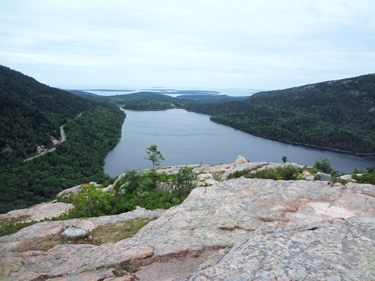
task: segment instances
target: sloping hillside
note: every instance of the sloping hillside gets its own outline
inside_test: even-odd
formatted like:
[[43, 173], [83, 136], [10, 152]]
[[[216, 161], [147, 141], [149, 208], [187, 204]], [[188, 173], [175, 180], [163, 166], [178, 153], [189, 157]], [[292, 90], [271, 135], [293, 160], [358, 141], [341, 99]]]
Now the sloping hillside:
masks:
[[354, 78], [325, 82], [282, 90], [257, 93], [243, 102], [228, 102], [216, 104], [203, 104], [187, 105], [188, 110], [212, 115], [211, 120], [243, 131], [255, 135], [280, 140], [359, 153], [375, 153], [375, 94], [375, 73]]
[[32, 153], [36, 152], [36, 145], [52, 146], [51, 136], [58, 138], [60, 137], [59, 127], [66, 122], [68, 118], [73, 118], [81, 112], [97, 105], [95, 101], [89, 101], [83, 98], [75, 96], [68, 92], [47, 86], [38, 82], [34, 79], [23, 74], [0, 65], [0, 128], [0, 150], [11, 151], [17, 156], [24, 158]]
[[[105, 155], [117, 142], [121, 135], [121, 128], [125, 115], [118, 107], [83, 98], [64, 91], [52, 88], [39, 83], [33, 79], [20, 73], [1, 66], [0, 71], [0, 192], [0, 213], [14, 209], [29, 206], [49, 200], [62, 190], [79, 183], [92, 181], [101, 182], [108, 180], [109, 176], [104, 174], [103, 167]], [[55, 151], [41, 156], [29, 161], [23, 161], [27, 156], [36, 152], [37, 145], [43, 145], [47, 147], [52, 145], [51, 137], [60, 138], [59, 126], [65, 123], [66, 141], [58, 145]]]

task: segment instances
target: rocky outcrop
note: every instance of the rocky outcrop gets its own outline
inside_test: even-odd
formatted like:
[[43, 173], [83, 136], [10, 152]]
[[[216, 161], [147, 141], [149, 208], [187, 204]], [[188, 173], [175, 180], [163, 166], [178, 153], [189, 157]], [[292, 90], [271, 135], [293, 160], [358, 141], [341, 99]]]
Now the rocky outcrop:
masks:
[[223, 256], [217, 255], [209, 259], [196, 274], [183, 280], [195, 281], [214, 280], [310, 280], [314, 281], [323, 280], [366, 280], [370, 281], [375, 280], [375, 258], [374, 254], [375, 246], [375, 219], [359, 217], [346, 220], [333, 220], [304, 226], [288, 228], [262, 227], [251, 233]]
[[[88, 184], [81, 184], [76, 186], [75, 186], [64, 190], [60, 192], [55, 196], [57, 197], [61, 197], [63, 199], [70, 199], [71, 192], [72, 193], [76, 194], [83, 189], [83, 187], [87, 185]], [[95, 182], [90, 182], [89, 184], [96, 186], [100, 186]]]
[[[99, 268], [106, 269], [112, 264], [126, 262], [146, 265], [155, 262], [165, 262], [171, 259], [189, 256], [193, 257], [198, 256], [206, 249], [219, 249], [248, 243], [257, 248], [260, 258], [259, 263], [255, 260], [245, 261], [243, 267], [237, 266], [238, 272], [253, 274], [263, 274], [256, 278], [267, 280], [269, 274], [289, 274], [291, 281], [298, 272], [297, 266], [302, 266], [308, 275], [310, 263], [316, 263], [315, 267], [311, 265], [313, 269], [320, 268], [322, 256], [311, 252], [309, 256], [310, 260], [300, 258], [302, 254], [296, 254], [297, 260], [301, 259], [301, 263], [295, 262], [292, 268], [282, 267], [283, 245], [276, 239], [284, 239], [288, 244], [286, 255], [292, 256], [294, 243], [288, 241], [288, 235], [298, 237], [299, 232], [298, 227], [305, 229], [307, 224], [319, 224], [323, 221], [340, 220], [350, 222], [349, 218], [359, 215], [375, 218], [375, 186], [351, 183], [344, 186], [331, 186], [308, 181], [280, 181], [239, 178], [218, 183], [212, 186], [195, 188], [183, 203], [164, 212], [159, 219], [151, 222], [139, 231], [136, 236], [116, 243], [110, 243], [99, 246], [87, 245], [59, 245], [46, 252], [37, 251], [21, 253], [4, 252], [12, 249], [7, 246], [15, 239], [30, 239], [31, 233], [36, 232], [42, 235], [42, 229], [48, 229], [48, 224], [56, 222], [41, 223], [22, 230], [15, 234], [0, 238], [0, 243], [2, 249], [0, 266], [1, 278], [9, 280], [44, 278], [65, 278], [90, 274]], [[354, 245], [362, 249], [366, 248], [372, 253], [374, 248], [365, 226], [362, 230], [355, 227], [358, 234], [364, 233], [363, 240], [360, 235], [357, 242], [344, 251], [351, 251]], [[80, 228], [84, 229], [100, 220], [109, 220], [109, 216], [84, 220], [74, 220], [59, 222], [68, 226], [83, 223]], [[321, 229], [334, 229], [326, 233], [333, 237], [341, 233], [350, 233], [340, 226], [347, 224], [335, 222], [331, 225], [324, 222]], [[342, 251], [331, 252], [328, 262], [337, 260]], [[277, 260], [270, 259], [273, 244], [276, 248]], [[109, 280], [114, 277], [109, 273], [94, 280]], [[215, 267], [210, 266], [214, 275], [222, 261], [232, 260], [223, 258]], [[229, 264], [227, 278], [221, 277], [216, 280], [229, 280], [232, 273]], [[276, 232], [262, 234], [265, 228]], [[301, 253], [305, 246], [295, 245]], [[322, 274], [319, 278], [325, 276], [326, 269], [321, 269]], [[343, 271], [344, 276], [351, 277], [346, 273], [353, 271]], [[305, 243], [313, 240], [306, 236]], [[240, 253], [248, 253], [250, 247]], [[231, 250], [231, 254], [235, 260], [235, 254]], [[268, 238], [262, 243], [263, 236]], [[371, 257], [365, 254], [363, 259]], [[345, 266], [338, 262], [337, 266]], [[354, 264], [348, 264], [349, 269]]]
[[237, 165], [242, 164], [250, 162], [246, 160], [246, 158], [240, 155], [239, 155], [236, 160], [234, 164]]

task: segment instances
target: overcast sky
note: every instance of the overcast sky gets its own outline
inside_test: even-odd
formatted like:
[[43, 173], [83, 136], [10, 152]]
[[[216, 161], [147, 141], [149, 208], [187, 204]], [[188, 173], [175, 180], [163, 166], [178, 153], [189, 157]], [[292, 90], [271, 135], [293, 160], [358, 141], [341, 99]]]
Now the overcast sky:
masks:
[[242, 88], [279, 89], [330, 80], [346, 78], [375, 72], [375, 0], [369, 0], [196, 0], [104, 0], [63, 0], [59, 1], [43, 0], [1, 0], [0, 5], [0, 64], [22, 72], [47, 85], [64, 88], [110, 88], [125, 89], [134, 87]]

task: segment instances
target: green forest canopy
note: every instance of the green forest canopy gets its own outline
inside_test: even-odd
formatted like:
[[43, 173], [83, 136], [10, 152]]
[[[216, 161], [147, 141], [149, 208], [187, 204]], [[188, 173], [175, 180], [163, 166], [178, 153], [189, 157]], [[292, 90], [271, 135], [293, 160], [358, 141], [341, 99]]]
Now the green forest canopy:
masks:
[[[59, 192], [72, 186], [93, 181], [100, 183], [109, 179], [108, 175], [104, 174], [103, 167], [105, 155], [117, 142], [121, 135], [121, 127], [125, 116], [123, 112], [116, 106], [85, 99], [64, 91], [52, 88], [39, 83], [33, 79], [13, 70], [0, 66], [0, 95], [1, 99], [0, 110], [0, 123], [3, 132], [0, 136], [1, 149], [0, 156], [0, 214], [16, 208], [26, 207], [52, 199]], [[36, 151], [36, 145], [52, 146], [50, 135], [59, 138], [60, 134], [59, 128], [64, 122], [67, 140], [56, 147], [55, 151], [25, 162], [24, 158]], [[80, 118], [76, 117], [81, 113]]]

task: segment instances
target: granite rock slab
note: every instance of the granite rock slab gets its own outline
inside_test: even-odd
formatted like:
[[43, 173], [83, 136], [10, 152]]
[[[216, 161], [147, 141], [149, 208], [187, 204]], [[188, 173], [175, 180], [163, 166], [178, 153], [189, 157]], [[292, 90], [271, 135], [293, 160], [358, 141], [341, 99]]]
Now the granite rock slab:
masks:
[[[30, 280], [44, 276], [51, 279], [85, 274], [110, 265], [125, 262], [145, 265], [155, 262], [165, 262], [171, 259], [188, 256], [198, 256], [206, 249], [218, 249], [230, 247], [257, 234], [259, 227], [270, 227], [275, 229], [294, 228], [334, 220], [345, 221], [357, 215], [375, 218], [375, 186], [350, 183], [345, 186], [331, 186], [308, 181], [283, 181], [239, 178], [218, 183], [211, 186], [195, 188], [182, 204], [171, 208], [161, 214], [160, 218], [151, 222], [140, 230], [134, 237], [114, 243], [104, 244], [100, 246], [86, 245], [59, 245], [46, 252], [39, 251], [20, 253], [4, 252], [0, 254], [0, 271], [4, 280]], [[13, 238], [26, 239], [31, 231], [31, 227], [42, 228], [40, 223], [15, 233]], [[95, 224], [102, 220], [112, 221], [110, 217], [90, 218], [86, 221]], [[9, 244], [13, 239], [0, 237], [0, 245]], [[64, 223], [71, 224], [78, 222], [72, 220]], [[261, 240], [254, 239], [261, 247]], [[48, 224], [53, 222], [46, 222], [44, 229], [48, 228]], [[364, 235], [364, 240], [372, 239]], [[260, 277], [269, 278], [268, 274]], [[298, 270], [292, 267], [291, 271]], [[147, 210], [136, 210], [140, 212]]]

